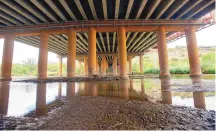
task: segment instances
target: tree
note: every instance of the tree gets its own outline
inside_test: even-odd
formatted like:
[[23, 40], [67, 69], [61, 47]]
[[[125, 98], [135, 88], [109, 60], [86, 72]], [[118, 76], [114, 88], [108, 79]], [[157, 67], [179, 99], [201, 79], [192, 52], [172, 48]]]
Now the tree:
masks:
[[37, 67], [36, 59], [32, 58], [27, 58], [27, 60], [22, 61], [23, 66], [27, 67], [28, 70], [31, 75], [33, 72]]

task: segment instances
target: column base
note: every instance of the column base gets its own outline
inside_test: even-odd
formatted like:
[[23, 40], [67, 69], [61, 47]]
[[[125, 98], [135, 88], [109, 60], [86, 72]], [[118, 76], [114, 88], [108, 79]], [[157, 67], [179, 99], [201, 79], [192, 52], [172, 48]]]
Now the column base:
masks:
[[171, 75], [159, 75], [159, 78], [171, 78]]
[[190, 74], [189, 76], [192, 78], [202, 77], [203, 74], [201, 73], [197, 73], [195, 74]]
[[128, 80], [129, 78], [129, 76], [120, 76], [118, 77], [122, 80]]
[[13, 79], [11, 78], [2, 77], [1, 76], [0, 81], [11, 81]]

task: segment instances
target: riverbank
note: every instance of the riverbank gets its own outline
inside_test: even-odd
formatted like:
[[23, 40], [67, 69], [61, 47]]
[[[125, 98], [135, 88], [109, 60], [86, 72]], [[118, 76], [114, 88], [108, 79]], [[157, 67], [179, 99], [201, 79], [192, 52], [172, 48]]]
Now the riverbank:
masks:
[[44, 117], [36, 118], [32, 118], [22, 117], [18, 118], [12, 117], [5, 118], [4, 123], [6, 123], [6, 129], [47, 129], [51, 130], [64, 129], [99, 129], [103, 130], [108, 129], [112, 130], [115, 129], [145, 129], [149, 130], [158, 129], [190, 129], [197, 130], [195, 129], [215, 130], [215, 111], [210, 111], [199, 109], [184, 107], [168, 105], [146, 101], [129, 100], [125, 100], [117, 98], [99, 97], [81, 96], [77, 97], [63, 98], [64, 104], [60, 107], [48, 113], [48, 115]]
[[13, 80], [13, 82], [23, 82], [30, 83], [28, 82], [35, 83], [44, 83], [61, 82], [83, 82], [87, 81], [85, 82], [94, 81], [109, 81], [122, 80], [126, 80], [130, 78], [133, 79], [139, 79], [150, 78], [154, 79], [155, 77], [155, 79], [159, 78], [159, 76], [153, 75], [129, 75], [129, 77], [128, 78], [124, 78], [120, 77], [117, 75], [109, 75], [107, 76], [77, 76], [72, 78], [64, 77], [49, 77], [45, 79], [29, 78], [17, 80]]

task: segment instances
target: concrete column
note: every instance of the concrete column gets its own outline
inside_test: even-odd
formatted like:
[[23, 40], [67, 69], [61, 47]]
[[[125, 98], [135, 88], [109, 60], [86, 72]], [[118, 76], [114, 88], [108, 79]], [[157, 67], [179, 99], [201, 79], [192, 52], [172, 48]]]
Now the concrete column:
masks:
[[104, 55], [102, 58], [101, 68], [102, 70], [102, 75], [106, 75], [106, 57]]
[[117, 74], [117, 58], [118, 57], [114, 56], [113, 61], [113, 66], [112, 64], [113, 68], [113, 73], [116, 74]]
[[158, 55], [160, 68], [160, 77], [165, 77], [170, 76], [169, 68], [168, 63], [168, 58], [167, 45], [166, 41], [165, 28], [162, 26], [160, 26], [158, 31], [157, 32], [158, 51]]
[[88, 74], [89, 76], [97, 74], [96, 71], [96, 32], [93, 27], [90, 27], [88, 31]]
[[195, 30], [194, 26], [189, 26], [189, 28], [185, 30], [186, 39], [187, 45], [188, 55], [190, 67], [190, 76], [197, 76], [202, 75], [200, 63], [198, 50], [196, 36]]
[[130, 57], [128, 58], [129, 64], [129, 74], [132, 74], [132, 57]]
[[76, 32], [71, 29], [70, 29], [68, 33], [68, 47], [67, 62], [67, 77], [75, 77], [75, 73], [76, 61]]
[[84, 56], [84, 75], [88, 75], [88, 65], [87, 58], [88, 57]]
[[128, 77], [127, 74], [127, 66], [126, 68], [127, 64], [127, 57], [126, 42], [126, 35], [124, 27], [123, 28], [122, 26], [118, 28], [118, 53], [119, 57], [120, 73], [120, 77]]
[[99, 73], [99, 68], [98, 57], [96, 55], [96, 71], [98, 75]]
[[4, 40], [4, 44], [2, 58], [1, 76], [1, 79], [6, 80], [11, 80], [12, 66], [13, 55], [14, 43], [14, 35], [12, 34], [6, 34]]
[[40, 44], [39, 51], [38, 66], [38, 79], [46, 79], [47, 77], [47, 68], [48, 52], [48, 44], [49, 34], [47, 32], [43, 31], [40, 34]]
[[140, 73], [144, 74], [143, 73], [143, 55], [138, 56], [140, 57], [139, 61], [140, 59]]
[[62, 76], [62, 57], [60, 56], [58, 56], [59, 60], [59, 69], [58, 76]]

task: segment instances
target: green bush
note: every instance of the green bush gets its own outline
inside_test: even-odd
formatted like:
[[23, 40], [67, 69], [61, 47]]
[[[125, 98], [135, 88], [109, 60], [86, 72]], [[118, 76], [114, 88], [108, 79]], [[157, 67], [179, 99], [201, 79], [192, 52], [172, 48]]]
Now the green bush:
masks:
[[149, 70], [145, 70], [144, 73], [147, 74], [159, 74], [160, 72], [160, 70], [158, 69], [147, 69]]
[[171, 68], [170, 71], [171, 74], [189, 74], [190, 72], [189, 68]]

